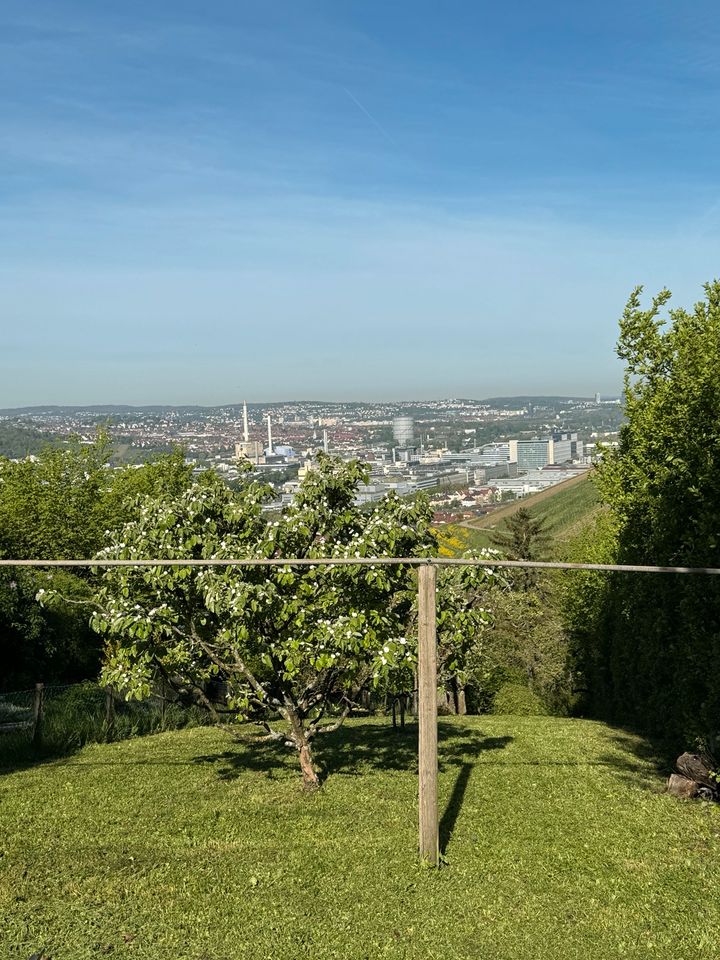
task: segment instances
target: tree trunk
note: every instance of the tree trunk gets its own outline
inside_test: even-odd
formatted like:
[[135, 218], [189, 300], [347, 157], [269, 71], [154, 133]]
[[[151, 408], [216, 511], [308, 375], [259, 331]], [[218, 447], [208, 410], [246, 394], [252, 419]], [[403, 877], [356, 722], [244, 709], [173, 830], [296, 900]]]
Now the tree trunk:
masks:
[[676, 774], [671, 774], [669, 778], [667, 788], [669, 793], [674, 796], [679, 798], [688, 799], [695, 797], [697, 795], [699, 786], [697, 782], [682, 775]]
[[311, 747], [309, 742], [305, 741], [298, 748], [300, 765], [302, 773], [303, 785], [304, 790], [310, 792], [319, 788], [320, 782], [318, 775], [313, 764]]
[[318, 789], [320, 785], [320, 780], [313, 763], [311, 744], [301, 719], [296, 712], [294, 706], [287, 705], [284, 712], [291, 729], [290, 738], [294, 744], [298, 754], [302, 777], [303, 789], [309, 792]]
[[450, 683], [450, 703], [452, 711], [457, 715], [461, 715], [465, 714], [465, 703], [464, 690], [461, 686], [457, 676], [452, 676]]
[[684, 753], [676, 760], [677, 769], [682, 776], [695, 781], [700, 784], [713, 788], [717, 788], [717, 782], [710, 776], [710, 769], [702, 757], [696, 754]]
[[451, 691], [447, 687], [439, 688], [438, 697], [438, 708], [442, 709], [450, 713], [454, 713], [454, 699]]

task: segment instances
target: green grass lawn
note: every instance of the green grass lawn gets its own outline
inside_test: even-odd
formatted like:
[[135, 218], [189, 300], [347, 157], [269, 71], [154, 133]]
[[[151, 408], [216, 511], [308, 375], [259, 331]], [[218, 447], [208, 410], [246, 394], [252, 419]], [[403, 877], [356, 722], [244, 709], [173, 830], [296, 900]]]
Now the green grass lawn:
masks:
[[102, 956], [209, 960], [322, 958], [475, 958], [543, 960], [633, 957], [712, 958], [720, 956], [720, 809], [701, 803], [681, 803], [663, 794], [664, 783], [645, 741], [601, 724], [578, 719], [483, 717], [441, 720], [440, 804], [446, 865], [438, 872], [422, 868], [416, 857], [415, 733], [394, 734], [386, 723], [354, 720], [328, 742], [321, 758], [329, 777], [318, 795], [302, 796], [294, 764], [275, 748], [250, 749], [212, 728], [196, 728], [105, 745], [90, 745], [65, 759], [6, 774], [0, 781], [0, 939], [8, 956], [25, 958], [42, 949], [54, 960], [76, 960]]

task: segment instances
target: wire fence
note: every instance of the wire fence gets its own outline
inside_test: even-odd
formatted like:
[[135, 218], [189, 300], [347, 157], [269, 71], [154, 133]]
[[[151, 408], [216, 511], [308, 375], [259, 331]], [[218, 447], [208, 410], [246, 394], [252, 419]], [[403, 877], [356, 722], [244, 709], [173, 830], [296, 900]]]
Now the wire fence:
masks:
[[[31, 745], [36, 749], [40, 745], [60, 750], [93, 741], [116, 739], [159, 730], [211, 722], [209, 713], [196, 705], [184, 704], [164, 691], [159, 691], [142, 701], [128, 702], [117, 694], [94, 683], [46, 686], [39, 695], [37, 689], [0, 693], [0, 767], [14, 746], [21, 751]], [[435, 574], [429, 568], [464, 566], [550, 570], [715, 576], [720, 574], [720, 568], [512, 560], [503, 560], [497, 557], [463, 558], [423, 557], [338, 557], [309, 558], [251, 558], [57, 559], [49, 560], [0, 558], [0, 567], [69, 568], [107, 569], [117, 567], [211, 567], [310, 568], [334, 566], [404, 566], [418, 568], [422, 579], [423, 570]]]
[[505, 560], [498, 558], [396, 557], [375, 557], [263, 558], [228, 558], [86, 559], [59, 559], [45, 560], [0, 558], [0, 567], [54, 567], [104, 569], [118, 567], [275, 567], [366, 566], [399, 565], [415, 567], [426, 566], [481, 566], [488, 567], [632, 573], [700, 575], [720, 575], [720, 568], [678, 566], [518, 560]]
[[0, 694], [0, 733], [7, 733], [25, 729], [31, 726], [33, 722], [33, 706], [35, 694], [35, 689], [30, 689]]
[[142, 701], [128, 701], [118, 692], [92, 681], [73, 684], [47, 685], [39, 683], [32, 689], [0, 692], [0, 768], [34, 757], [40, 752], [55, 756], [92, 742], [104, 742], [184, 727], [203, 725], [211, 722], [208, 712], [165, 688], [158, 688]]

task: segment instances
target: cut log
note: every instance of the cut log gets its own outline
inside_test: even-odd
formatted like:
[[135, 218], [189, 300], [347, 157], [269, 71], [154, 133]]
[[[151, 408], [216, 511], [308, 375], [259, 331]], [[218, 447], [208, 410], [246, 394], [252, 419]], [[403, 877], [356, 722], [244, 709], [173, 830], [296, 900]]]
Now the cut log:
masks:
[[694, 798], [697, 794], [700, 785], [694, 780], [678, 774], [671, 774], [668, 781], [667, 789], [670, 794], [676, 797], [686, 799]]
[[710, 775], [710, 769], [700, 755], [685, 752], [679, 757], [676, 762], [677, 769], [681, 775], [713, 789], [717, 789], [717, 783]]

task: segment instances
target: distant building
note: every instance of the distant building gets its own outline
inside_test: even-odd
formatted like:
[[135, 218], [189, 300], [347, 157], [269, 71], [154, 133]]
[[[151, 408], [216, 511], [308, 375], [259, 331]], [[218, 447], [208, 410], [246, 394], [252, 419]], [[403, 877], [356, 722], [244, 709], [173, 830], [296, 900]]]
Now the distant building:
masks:
[[583, 441], [579, 440], [577, 432], [567, 432], [563, 433], [557, 432], [553, 434], [553, 439], [555, 450], [555, 464], [563, 463], [567, 461], [574, 461], [582, 459], [584, 454]]
[[289, 459], [296, 459], [297, 456], [294, 448], [288, 445], [276, 445], [274, 448], [275, 455]]
[[400, 416], [393, 419], [393, 438], [398, 446], [404, 448], [414, 446], [414, 422], [412, 418], [407, 416]]
[[511, 450], [516, 450], [518, 468], [522, 470], [539, 469], [546, 466], [562, 464], [575, 460], [581, 459], [583, 455], [583, 444], [578, 438], [577, 433], [564, 433], [556, 432], [550, 437], [525, 440], [510, 441]]
[[519, 469], [524, 470], [537, 469], [555, 463], [554, 441], [550, 438], [512, 441], [511, 442], [518, 452], [516, 457]]
[[254, 441], [240, 441], [235, 444], [235, 458], [238, 460], [248, 460], [255, 464], [265, 463], [265, 457], [261, 443], [256, 440]]
[[398, 463], [412, 463], [420, 461], [420, 457], [415, 447], [395, 447], [393, 450], [393, 462]]
[[496, 478], [504, 477], [506, 478], [517, 477], [518, 473], [518, 465], [516, 461], [505, 461], [504, 463], [494, 464], [490, 464], [474, 469], [474, 479], [476, 483], [481, 483]]
[[475, 462], [491, 465], [506, 463], [512, 459], [509, 442], [485, 444], [482, 448], [481, 452], [474, 458]]

